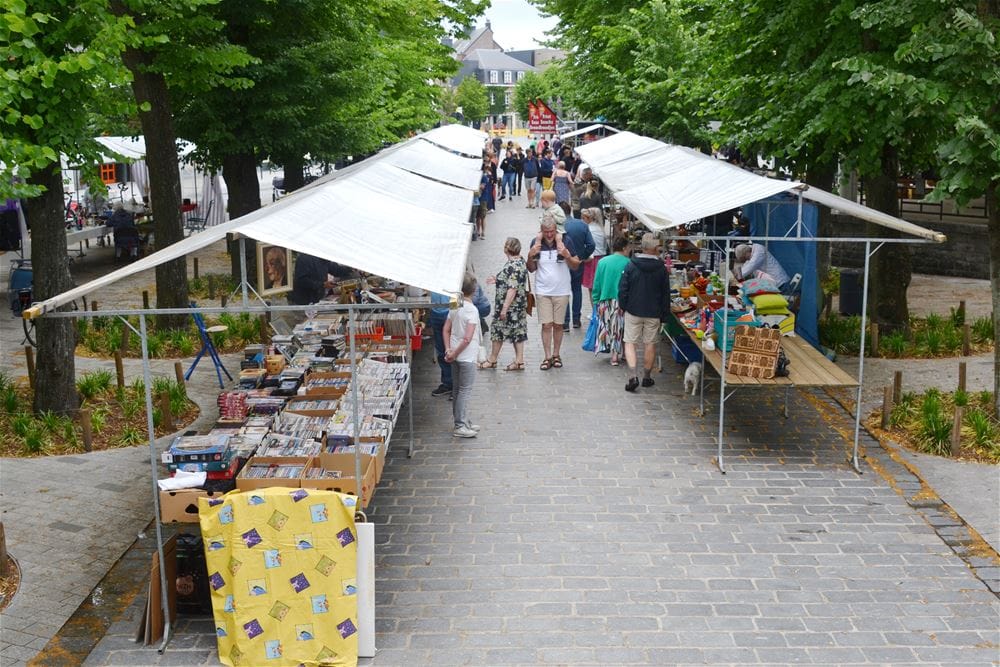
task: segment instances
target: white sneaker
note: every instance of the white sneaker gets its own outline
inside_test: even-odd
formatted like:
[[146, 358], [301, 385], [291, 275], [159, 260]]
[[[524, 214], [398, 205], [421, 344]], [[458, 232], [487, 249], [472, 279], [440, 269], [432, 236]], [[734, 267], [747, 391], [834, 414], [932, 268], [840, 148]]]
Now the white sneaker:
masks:
[[468, 438], [473, 438], [477, 436], [477, 432], [469, 428], [462, 426], [463, 427], [456, 428], [453, 433], [453, 437]]
[[477, 433], [481, 431], [481, 427], [480, 425], [472, 424], [466, 424], [466, 428], [467, 428]]

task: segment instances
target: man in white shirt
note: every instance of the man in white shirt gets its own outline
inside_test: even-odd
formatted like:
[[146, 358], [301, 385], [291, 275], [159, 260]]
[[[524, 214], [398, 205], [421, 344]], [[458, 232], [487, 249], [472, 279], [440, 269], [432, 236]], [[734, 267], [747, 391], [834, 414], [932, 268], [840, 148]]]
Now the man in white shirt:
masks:
[[738, 263], [738, 276], [741, 281], [760, 276], [755, 275], [759, 272], [774, 280], [779, 289], [783, 289], [789, 281], [789, 276], [778, 261], [767, 249], [764, 245], [756, 243], [738, 245], [734, 251], [735, 258]]
[[443, 336], [446, 347], [444, 360], [452, 365], [454, 436], [465, 438], [475, 438], [479, 430], [479, 426], [473, 424], [468, 416], [468, 408], [471, 401], [472, 387], [476, 379], [480, 332], [480, 314], [472, 300], [476, 292], [477, 282], [474, 276], [467, 273], [462, 284], [463, 301], [458, 309], [451, 311], [444, 325]]
[[537, 308], [542, 330], [542, 341], [545, 357], [539, 369], [561, 368], [563, 363], [559, 354], [563, 337], [562, 323], [571, 294], [571, 270], [577, 269], [581, 263], [571, 238], [557, 232], [556, 222], [551, 215], [546, 214], [540, 226], [540, 233], [532, 242], [526, 258], [528, 271], [535, 274], [535, 288]]

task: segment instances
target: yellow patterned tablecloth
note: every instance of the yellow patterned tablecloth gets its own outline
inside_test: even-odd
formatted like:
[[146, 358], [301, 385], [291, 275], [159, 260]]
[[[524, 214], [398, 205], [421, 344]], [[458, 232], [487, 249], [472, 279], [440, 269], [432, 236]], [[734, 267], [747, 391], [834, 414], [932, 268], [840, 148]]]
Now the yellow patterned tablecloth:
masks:
[[200, 523], [205, 546], [220, 660], [231, 666], [327, 665], [350, 666], [357, 665], [357, 536], [354, 521], [356, 498], [334, 492], [276, 487], [245, 492], [232, 492], [218, 499], [201, 498], [199, 502]]

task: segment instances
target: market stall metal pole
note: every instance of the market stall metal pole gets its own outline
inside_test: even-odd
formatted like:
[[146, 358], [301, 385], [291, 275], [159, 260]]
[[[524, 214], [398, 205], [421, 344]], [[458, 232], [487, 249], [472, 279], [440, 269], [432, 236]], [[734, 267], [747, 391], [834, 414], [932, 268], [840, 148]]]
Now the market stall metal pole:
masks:
[[[725, 276], [723, 280], [724, 287], [723, 316], [723, 331], [720, 339], [722, 364], [722, 369], [720, 373], [720, 397], [719, 404], [717, 464], [721, 473], [726, 474], [723, 459], [723, 445], [726, 392], [726, 363], [728, 343], [728, 331], [729, 310], [725, 302], [728, 298], [729, 272], [729, 266], [731, 243], [727, 237], [725, 248]], [[703, 364], [702, 375], [702, 388], [704, 380], [705, 369]]]
[[356, 357], [356, 314], [352, 303], [348, 310], [349, 334], [349, 344], [353, 409], [355, 468], [355, 478], [357, 486], [357, 510], [362, 508], [362, 483], [360, 449], [360, 426], [358, 380]]
[[[414, 448], [413, 417], [413, 387], [412, 383], [413, 369], [413, 350], [411, 341], [407, 341], [407, 347], [406, 345], [408, 366], [407, 381], [405, 388], [408, 407], [409, 443], [407, 457], [412, 459]], [[412, 324], [412, 311], [409, 316]], [[416, 331], [414, 328], [414, 336]]]
[[159, 489], [157, 484], [158, 474], [155, 439], [155, 429], [153, 417], [152, 388], [152, 382], [147, 343], [147, 335], [146, 318], [143, 313], [140, 317], [140, 335], [143, 365], [144, 390], [146, 406], [147, 426], [154, 506], [154, 520], [156, 536], [160, 583], [161, 598], [160, 603], [164, 618], [163, 640], [158, 649], [159, 654], [164, 652], [171, 638], [171, 623], [167, 590], [166, 565], [160, 519]]
[[870, 262], [871, 256], [881, 248], [884, 242], [879, 244], [875, 249], [871, 251], [871, 242], [867, 241], [865, 245], [864, 274], [862, 296], [862, 308], [860, 328], [860, 339], [858, 385], [855, 407], [855, 420], [854, 437], [851, 464], [856, 472], [861, 473], [858, 452], [862, 406], [861, 400], [864, 377], [864, 371], [866, 336], [866, 331]]

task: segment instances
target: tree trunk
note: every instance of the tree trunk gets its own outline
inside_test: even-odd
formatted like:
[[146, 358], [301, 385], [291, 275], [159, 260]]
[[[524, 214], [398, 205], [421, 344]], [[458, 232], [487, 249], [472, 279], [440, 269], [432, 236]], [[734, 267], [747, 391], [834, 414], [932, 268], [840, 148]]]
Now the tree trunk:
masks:
[[1000, 288], [1000, 180], [993, 180], [987, 189], [986, 196], [986, 202], [988, 225], [988, 237], [990, 260], [990, 273], [992, 302], [993, 310], [992, 315], [994, 338], [994, 405], [995, 415], [1000, 416], [1000, 334]]
[[282, 159], [284, 178], [284, 188], [286, 192], [291, 192], [300, 188], [305, 184], [304, 179], [304, 159], [300, 156], [286, 156]]
[[[909, 317], [907, 299], [907, 290], [911, 280], [912, 258], [910, 247], [905, 244], [890, 243], [881, 247], [872, 257], [869, 296], [870, 302], [869, 315], [871, 320], [879, 324], [882, 333], [889, 334], [900, 331], [909, 336]], [[866, 180], [866, 202], [869, 207], [899, 218], [899, 207], [897, 191], [898, 167], [898, 155], [893, 147], [887, 144], [883, 148], [881, 170]], [[868, 224], [867, 229], [870, 236], [885, 238], [900, 238], [900, 233], [878, 225]]]
[[[810, 166], [806, 175], [806, 184], [828, 191], [832, 191], [836, 170], [836, 163], [821, 163]], [[816, 282], [817, 306], [818, 310], [822, 310], [824, 299], [822, 288], [822, 283], [829, 273], [831, 262], [831, 252], [832, 244], [827, 242], [817, 243], [817, 274], [818, 278]], [[833, 218], [831, 210], [825, 206], [817, 206], [818, 212], [818, 223], [817, 236], [822, 237], [833, 237]]]
[[[183, 239], [183, 220], [180, 208], [182, 201], [175, 133], [167, 84], [162, 75], [151, 71], [152, 57], [149, 53], [128, 47], [123, 54], [123, 62], [133, 75], [132, 87], [137, 104], [146, 147], [146, 160], [149, 175], [151, 204], [154, 220], [154, 235], [157, 248], [162, 249]], [[186, 256], [156, 266], [156, 308], [188, 308], [188, 297]], [[159, 315], [156, 320], [158, 329], [180, 329], [188, 326], [188, 315]], [[113, 7], [124, 12], [124, 8], [116, 2]], [[148, 105], [148, 110], [142, 111], [144, 105]]]
[[[33, 275], [32, 297], [34, 301], [42, 301], [72, 288], [66, 244], [64, 206], [61, 167], [56, 163], [42, 171], [31, 174], [30, 183], [46, 187], [46, 191], [32, 202], [28, 208], [32, 233], [31, 256]], [[79, 399], [75, 384], [75, 357], [76, 331], [73, 318], [41, 317], [36, 322], [37, 361], [33, 408], [36, 413], [49, 411], [64, 415], [73, 413], [79, 408]]]
[[[228, 210], [230, 219], [235, 219], [261, 208], [259, 183], [256, 168], [256, 156], [252, 153], [241, 153], [225, 156], [223, 160], [223, 176], [226, 182], [228, 193]], [[248, 238], [245, 242], [248, 281], [253, 286], [256, 282], [257, 269], [256, 262], [256, 241]], [[232, 275], [239, 282], [241, 272], [238, 241], [229, 241]]]

